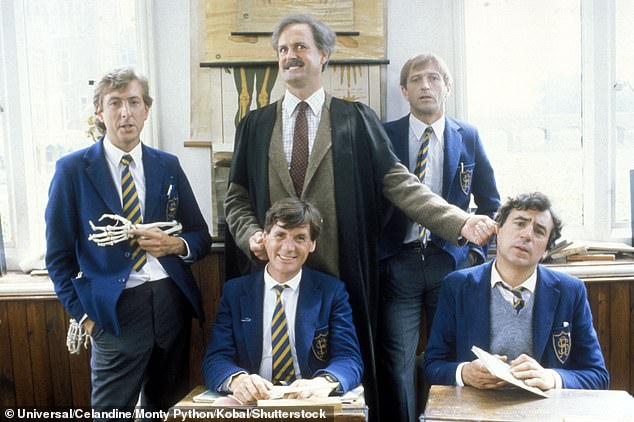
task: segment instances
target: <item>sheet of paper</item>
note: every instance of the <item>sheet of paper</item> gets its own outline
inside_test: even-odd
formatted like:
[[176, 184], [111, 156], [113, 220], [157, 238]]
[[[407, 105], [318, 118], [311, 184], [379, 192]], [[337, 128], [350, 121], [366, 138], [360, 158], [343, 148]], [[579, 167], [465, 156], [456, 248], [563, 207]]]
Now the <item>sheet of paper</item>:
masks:
[[510, 371], [510, 366], [504, 362], [487, 352], [481, 349], [476, 346], [472, 346], [471, 350], [484, 364], [491, 374], [511, 384], [545, 398], [550, 398], [550, 396], [543, 391], [535, 387], [530, 386], [526, 384], [521, 380], [517, 379]]

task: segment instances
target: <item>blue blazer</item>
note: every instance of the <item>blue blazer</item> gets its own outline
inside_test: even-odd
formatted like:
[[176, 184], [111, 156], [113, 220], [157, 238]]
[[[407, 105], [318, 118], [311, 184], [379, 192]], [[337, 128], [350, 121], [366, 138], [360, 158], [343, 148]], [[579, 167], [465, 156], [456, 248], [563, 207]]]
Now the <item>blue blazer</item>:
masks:
[[[92, 232], [88, 220], [96, 224], [100, 216], [106, 213], [123, 215], [122, 207], [118, 192], [107, 165], [102, 139], [92, 146], [60, 158], [56, 164], [56, 171], [49, 188], [49, 199], [45, 213], [47, 246], [46, 261], [48, 272], [60, 300], [73, 318], [80, 320], [85, 313], [106, 331], [119, 336], [120, 328], [115, 307], [133, 267], [130, 258], [131, 248], [129, 242], [122, 242], [112, 246], [102, 247], [87, 239]], [[179, 235], [188, 242], [193, 261], [200, 259], [208, 253], [211, 243], [211, 238], [188, 181], [176, 156], [143, 145], [143, 163], [146, 182], [146, 190], [144, 223], [148, 223], [175, 219], [183, 225], [183, 232]], [[202, 320], [203, 312], [200, 294], [188, 264], [176, 255], [169, 255], [158, 260], [189, 301], [197, 317]], [[168, 203], [171, 207], [168, 213]]]
[[[533, 321], [533, 349], [531, 355], [545, 368], [554, 369], [561, 375], [564, 389], [609, 389], [609, 376], [592, 322], [592, 317], [584, 285], [580, 280], [564, 273], [556, 272], [539, 265], [537, 271], [537, 282], [534, 296]], [[430, 384], [455, 385], [455, 373], [459, 363], [472, 361], [476, 358], [469, 349], [474, 345], [488, 351], [490, 342], [490, 279], [492, 262], [456, 272], [447, 276], [443, 282], [439, 302], [424, 357], [425, 376]], [[568, 337], [570, 347], [567, 352], [557, 351], [557, 344], [562, 337]]]
[[[303, 267], [295, 321], [295, 347], [302, 377], [310, 378], [327, 373], [338, 379], [344, 392], [358, 385], [361, 381], [363, 366], [347, 294], [343, 282], [326, 274]], [[229, 280], [225, 285], [212, 332], [203, 361], [202, 370], [206, 386], [216, 392], [228, 376], [237, 372], [258, 373], [262, 357], [264, 280], [263, 271]], [[325, 338], [327, 342], [327, 350], [324, 356], [315, 348], [316, 342]]]
[[[500, 205], [500, 198], [496, 185], [493, 169], [488, 159], [476, 128], [468, 124], [446, 117], [444, 137], [443, 189], [442, 198], [467, 212], [472, 194], [478, 209], [474, 212], [492, 217]], [[385, 259], [398, 253], [407, 233], [409, 219], [401, 210], [390, 206], [391, 215], [386, 222], [382, 232], [380, 247], [380, 258]], [[409, 169], [409, 114], [398, 120], [385, 123], [384, 127], [392, 143], [395, 152], [402, 164]], [[459, 247], [437, 236], [432, 233], [431, 241], [452, 256], [455, 262], [455, 268], [461, 267], [466, 260], [470, 249], [475, 250], [482, 258], [486, 258], [486, 248], [471, 244], [467, 247]]]

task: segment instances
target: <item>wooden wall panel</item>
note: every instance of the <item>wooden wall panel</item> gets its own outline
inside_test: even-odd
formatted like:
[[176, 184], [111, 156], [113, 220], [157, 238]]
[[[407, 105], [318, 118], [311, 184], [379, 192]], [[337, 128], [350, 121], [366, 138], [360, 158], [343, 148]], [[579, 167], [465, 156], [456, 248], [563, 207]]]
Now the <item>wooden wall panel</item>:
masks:
[[[53, 390], [54, 403], [62, 407], [73, 407], [72, 383], [65, 380], [70, 380], [71, 376], [68, 352], [65, 345], [66, 339], [66, 315], [63, 308], [59, 302], [54, 299], [45, 302], [46, 320], [46, 330], [47, 334], [49, 359], [51, 363], [51, 375]], [[88, 351], [82, 351], [87, 355]]]
[[16, 406], [15, 387], [13, 368], [12, 349], [9, 328], [7, 306], [7, 302], [0, 302], [0, 407], [8, 408], [12, 408]]
[[611, 389], [626, 390], [630, 388], [630, 369], [631, 365], [630, 354], [630, 338], [631, 334], [629, 286], [624, 283], [616, 283], [610, 287], [610, 335], [609, 358], [609, 367], [611, 378]]
[[7, 308], [11, 350], [11, 357], [13, 366], [16, 406], [32, 406], [34, 402], [33, 380], [31, 362], [31, 351], [28, 339], [28, 328], [26, 316], [26, 305], [24, 301], [7, 303]]
[[49, 355], [46, 326], [46, 314], [44, 305], [44, 301], [34, 301], [25, 303], [26, 310], [27, 332], [27, 336], [31, 358], [32, 380], [34, 399], [33, 405], [40, 408], [44, 407], [53, 402], [53, 380], [51, 374], [51, 363], [49, 359]]

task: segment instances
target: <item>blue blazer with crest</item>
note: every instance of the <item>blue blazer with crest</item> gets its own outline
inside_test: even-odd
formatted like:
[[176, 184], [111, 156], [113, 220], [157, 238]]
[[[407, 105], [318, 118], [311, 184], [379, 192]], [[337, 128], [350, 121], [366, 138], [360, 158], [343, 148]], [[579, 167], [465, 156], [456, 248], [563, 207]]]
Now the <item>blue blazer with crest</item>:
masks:
[[[132, 268], [130, 257], [131, 249], [129, 242], [122, 242], [112, 246], [102, 247], [87, 239], [92, 232], [88, 220], [96, 224], [102, 214], [123, 214], [121, 202], [105, 158], [102, 138], [92, 146], [60, 158], [56, 164], [56, 171], [49, 189], [49, 199], [45, 213], [47, 246], [46, 261], [48, 272], [60, 300], [73, 318], [79, 321], [85, 313], [107, 332], [119, 335], [120, 327], [116, 311], [117, 302], [124, 288]], [[176, 157], [142, 144], [146, 191], [144, 223], [174, 220], [180, 221], [183, 227], [180, 237], [186, 240], [194, 262], [207, 254], [211, 245], [211, 238], [189, 183]], [[159, 258], [160, 263], [191, 304], [194, 312], [199, 319], [204, 318], [200, 294], [188, 264], [175, 254]]]
[[[446, 117], [445, 122], [444, 146], [443, 183], [442, 198], [464, 210], [468, 210], [472, 194], [477, 206], [476, 213], [492, 217], [500, 205], [500, 197], [497, 189], [493, 170], [484, 149], [476, 128], [468, 124]], [[382, 232], [380, 248], [380, 258], [384, 259], [397, 254], [405, 238], [409, 220], [405, 214], [395, 207], [389, 207], [391, 215], [387, 221]], [[409, 169], [409, 114], [400, 119], [385, 123], [384, 127], [392, 143], [395, 153], [403, 165]], [[482, 258], [486, 258], [486, 249], [473, 244], [463, 248], [432, 234], [431, 241], [452, 256], [455, 262], [455, 268], [461, 267], [470, 249], [475, 250]]]
[[[303, 267], [295, 321], [295, 347], [302, 377], [311, 378], [327, 373], [338, 379], [344, 392], [358, 385], [361, 381], [363, 366], [347, 294], [343, 282], [329, 275]], [[260, 271], [228, 281], [225, 285], [212, 332], [203, 361], [202, 370], [206, 386], [216, 392], [228, 376], [237, 372], [258, 373], [262, 356], [264, 281], [264, 272]], [[314, 347], [317, 340], [328, 341], [325, 355]]]
[[[532, 328], [533, 338], [533, 350], [528, 354], [538, 361], [543, 367], [556, 370], [561, 376], [564, 389], [609, 389], [609, 376], [592, 322], [592, 318], [585, 287], [580, 280], [569, 275], [551, 270], [539, 265], [537, 269], [537, 282], [535, 291]], [[490, 340], [490, 281], [493, 261], [479, 266], [454, 272], [447, 276], [443, 282], [438, 306], [424, 357], [425, 377], [430, 384], [455, 385], [455, 372], [460, 362], [468, 362], [476, 359], [470, 349], [474, 345], [488, 351]]]

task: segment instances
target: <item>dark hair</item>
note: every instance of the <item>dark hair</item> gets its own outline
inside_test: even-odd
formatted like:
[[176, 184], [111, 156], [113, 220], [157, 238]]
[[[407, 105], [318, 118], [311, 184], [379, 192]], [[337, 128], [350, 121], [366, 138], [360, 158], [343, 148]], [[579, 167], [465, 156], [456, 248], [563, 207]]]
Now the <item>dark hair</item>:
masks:
[[[102, 77], [102, 78], [96, 85], [93, 98], [93, 103], [96, 113], [103, 110], [103, 100], [106, 94], [116, 90], [125, 89], [129, 83], [136, 80], [140, 83], [142, 90], [142, 97], [144, 102], [148, 108], [152, 106], [153, 99], [149, 94], [149, 87], [148, 80], [143, 76], [137, 75], [132, 68], [127, 67], [113, 70]], [[105, 133], [106, 128], [103, 122], [95, 118], [95, 126], [103, 133]]]
[[424, 66], [428, 63], [433, 63], [437, 65], [446, 87], [452, 87], [452, 77], [448, 67], [444, 60], [440, 57], [431, 53], [423, 53], [407, 60], [401, 69], [400, 76], [400, 84], [403, 88], [407, 86], [407, 80], [411, 71], [420, 67]]
[[274, 30], [272, 36], [272, 46], [278, 55], [278, 47], [280, 35], [287, 26], [294, 24], [307, 24], [311, 29], [315, 43], [319, 50], [323, 51], [326, 55], [327, 60], [322, 67], [322, 73], [327, 67], [330, 56], [334, 50], [336, 35], [334, 31], [326, 24], [309, 15], [290, 15], [283, 18], [279, 21]]
[[316, 207], [310, 203], [306, 202], [294, 197], [289, 197], [276, 201], [266, 213], [264, 229], [269, 234], [274, 225], [279, 223], [279, 225], [287, 229], [295, 228], [300, 226], [309, 225], [311, 240], [317, 240], [321, 231], [322, 222], [322, 218], [320, 213]]
[[562, 221], [552, 208], [552, 204], [548, 197], [540, 192], [526, 193], [520, 194], [513, 198], [509, 197], [503, 205], [499, 209], [495, 219], [501, 227], [503, 226], [512, 210], [525, 210], [548, 211], [552, 217], [553, 225], [548, 242], [547, 249], [551, 249], [554, 245], [557, 239], [561, 236], [561, 232], [563, 225]]

